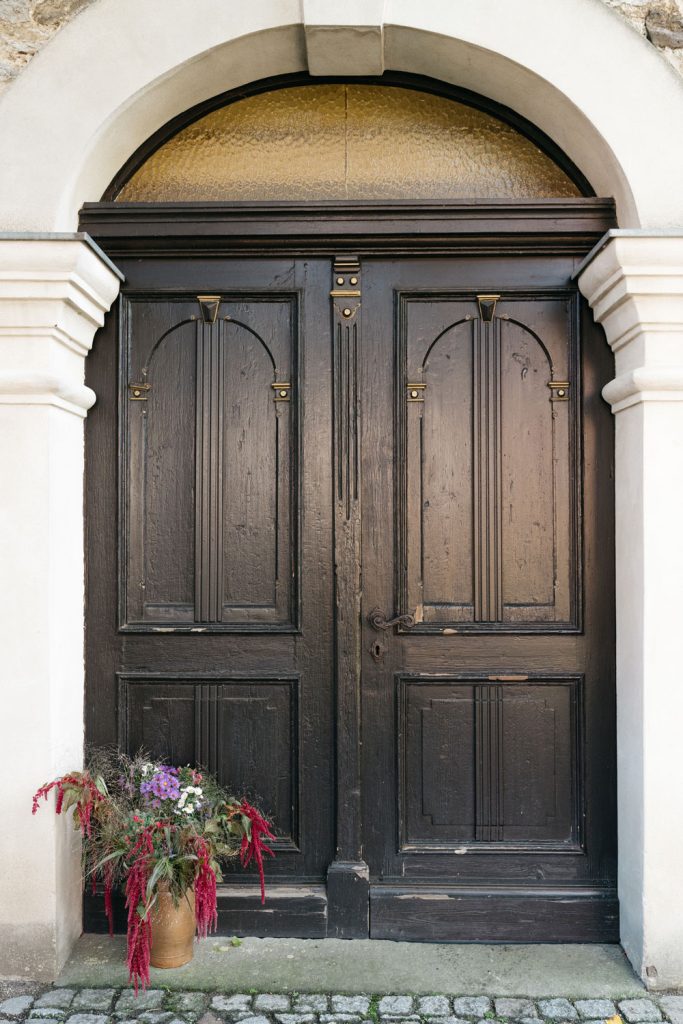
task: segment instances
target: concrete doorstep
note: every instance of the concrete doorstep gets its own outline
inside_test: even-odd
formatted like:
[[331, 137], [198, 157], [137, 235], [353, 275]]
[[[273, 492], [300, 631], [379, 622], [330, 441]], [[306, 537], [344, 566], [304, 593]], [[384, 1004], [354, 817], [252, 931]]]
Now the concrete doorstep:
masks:
[[[239, 991], [359, 994], [409, 993], [419, 995], [484, 993], [493, 996], [612, 998], [643, 996], [644, 989], [618, 945], [512, 945], [436, 944], [367, 940], [319, 940], [212, 937], [195, 945], [194, 959], [182, 968], [170, 970], [152, 969], [152, 985], [172, 990]], [[124, 936], [83, 935], [56, 985], [78, 988], [108, 986], [115, 988], [127, 986]]]
[[602, 1024], [683, 1024], [683, 995], [648, 995], [634, 977], [617, 946], [454, 946], [362, 941], [352, 942], [300, 940], [217, 939], [202, 943], [193, 962], [180, 969], [152, 972], [152, 987], [137, 995], [124, 985], [124, 940], [85, 936], [55, 987], [0, 983], [0, 1023], [5, 1024]]
[[151, 988], [136, 996], [127, 983], [124, 936], [84, 935], [54, 987], [23, 981], [0, 983], [0, 1024], [287, 1024], [601, 1024], [683, 1024], [683, 995], [646, 993], [618, 945], [480, 945], [424, 944], [383, 941], [302, 940], [213, 937], [196, 945], [194, 960], [180, 969], [151, 971]]

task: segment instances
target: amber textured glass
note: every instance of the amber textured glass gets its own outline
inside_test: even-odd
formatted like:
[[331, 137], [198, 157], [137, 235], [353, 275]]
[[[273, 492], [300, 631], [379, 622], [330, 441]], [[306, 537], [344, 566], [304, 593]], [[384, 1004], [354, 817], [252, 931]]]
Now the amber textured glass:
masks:
[[516, 129], [487, 113], [443, 97], [400, 87], [358, 84], [322, 84], [281, 89], [236, 101], [197, 120], [163, 144], [132, 176], [117, 196], [118, 201], [137, 202], [268, 200], [523, 198], [559, 198], [580, 196], [578, 188], [558, 165]]

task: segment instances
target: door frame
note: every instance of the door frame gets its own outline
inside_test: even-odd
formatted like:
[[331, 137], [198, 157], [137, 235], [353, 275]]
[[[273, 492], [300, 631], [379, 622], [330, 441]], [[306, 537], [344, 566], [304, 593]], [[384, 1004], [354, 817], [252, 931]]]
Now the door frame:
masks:
[[[563, 259], [569, 280], [584, 258], [616, 223], [615, 203], [611, 199], [577, 198], [559, 200], [425, 201], [357, 202], [163, 203], [86, 203], [80, 212], [80, 230], [87, 232], [114, 262], [123, 258], [212, 256], [237, 257], [329, 257], [332, 283], [335, 257], [469, 256], [490, 255]], [[334, 938], [367, 937], [370, 884], [368, 867], [363, 858], [361, 807], [361, 744], [360, 661], [352, 666], [340, 650], [360, 643], [359, 597], [352, 587], [338, 588], [344, 566], [335, 581], [338, 609], [342, 603], [352, 627], [337, 646], [335, 670], [336, 856], [328, 871], [326, 892], [317, 888], [280, 902], [284, 934], [299, 934], [297, 922], [311, 914], [325, 920], [324, 934]], [[256, 897], [244, 894], [233, 910], [226, 899], [219, 911], [221, 928], [271, 935]], [[359, 539], [354, 526], [339, 545], [349, 551]], [[86, 908], [86, 926], [98, 931], [103, 923]], [[336, 536], [340, 537], [347, 529], [337, 516]], [[337, 303], [336, 317], [347, 302]]]

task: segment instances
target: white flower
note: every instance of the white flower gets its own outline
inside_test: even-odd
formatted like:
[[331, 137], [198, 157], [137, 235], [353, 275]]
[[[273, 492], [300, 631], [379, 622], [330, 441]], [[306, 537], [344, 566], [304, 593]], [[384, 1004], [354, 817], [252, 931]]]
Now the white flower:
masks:
[[186, 814], [192, 814], [194, 810], [194, 806], [191, 804], [187, 804], [184, 810]]

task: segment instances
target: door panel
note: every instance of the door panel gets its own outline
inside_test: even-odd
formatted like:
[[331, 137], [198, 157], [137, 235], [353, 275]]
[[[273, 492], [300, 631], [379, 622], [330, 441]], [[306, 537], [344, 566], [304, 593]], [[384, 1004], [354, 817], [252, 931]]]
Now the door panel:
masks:
[[[569, 388], [558, 386], [574, 374], [577, 296], [507, 296], [497, 303], [498, 314], [488, 323], [479, 314], [476, 298], [399, 294], [398, 462], [401, 472], [402, 565], [406, 565], [401, 612], [418, 609], [418, 633], [452, 628], [463, 631], [576, 629], [579, 570], [576, 505], [577, 407]], [[535, 472], [529, 473], [530, 444]]]
[[[271, 888], [288, 883], [275, 900], [279, 922], [273, 929], [259, 901], [255, 879], [230, 865], [219, 903], [221, 926], [266, 934], [324, 934], [326, 909], [323, 882], [334, 853], [333, 764], [334, 693], [331, 429], [331, 357], [328, 260], [195, 258], [118, 260], [127, 277], [122, 299], [96, 340], [87, 379], [99, 397], [87, 426], [88, 611], [86, 729], [89, 744], [113, 744], [133, 752], [143, 747], [153, 755], [208, 766], [231, 791], [252, 798], [277, 824], [276, 859], [267, 866]], [[86, 898], [86, 925], [100, 928], [100, 905]]]
[[[364, 323], [372, 323], [372, 339], [363, 348], [363, 733], [365, 854], [370, 868], [371, 935], [385, 938], [511, 940], [519, 939], [515, 913], [527, 922], [526, 939], [617, 939], [614, 814], [613, 773], [613, 652], [611, 524], [611, 417], [598, 395], [611, 370], [603, 341], [579, 320], [579, 299], [563, 261], [443, 259], [364, 262]], [[402, 617], [392, 628], [383, 628], [382, 617]], [[583, 443], [592, 462], [584, 470]]]
[[205, 679], [137, 674], [120, 676], [119, 703], [121, 728], [120, 746], [132, 752], [144, 748], [153, 756], [178, 764], [199, 763], [229, 782], [235, 793], [247, 793], [259, 806], [266, 807], [277, 825], [279, 850], [299, 850], [299, 774], [298, 770], [299, 738], [298, 701], [300, 678], [212, 677]]
[[506, 685], [481, 680], [426, 677], [399, 677], [399, 775], [401, 787], [401, 852], [452, 852], [455, 845], [491, 844], [491, 849], [530, 843], [560, 850], [579, 849], [579, 823], [577, 795], [580, 715], [580, 679], [554, 679]]
[[203, 321], [196, 296], [129, 297], [121, 305], [125, 333], [121, 374], [123, 512], [121, 550], [128, 552], [123, 580], [123, 628], [146, 629], [170, 625], [195, 629], [198, 622], [208, 629], [295, 628], [298, 563], [294, 528], [298, 522], [297, 491], [297, 401], [297, 296], [255, 296], [245, 300], [223, 294], [215, 320]]

